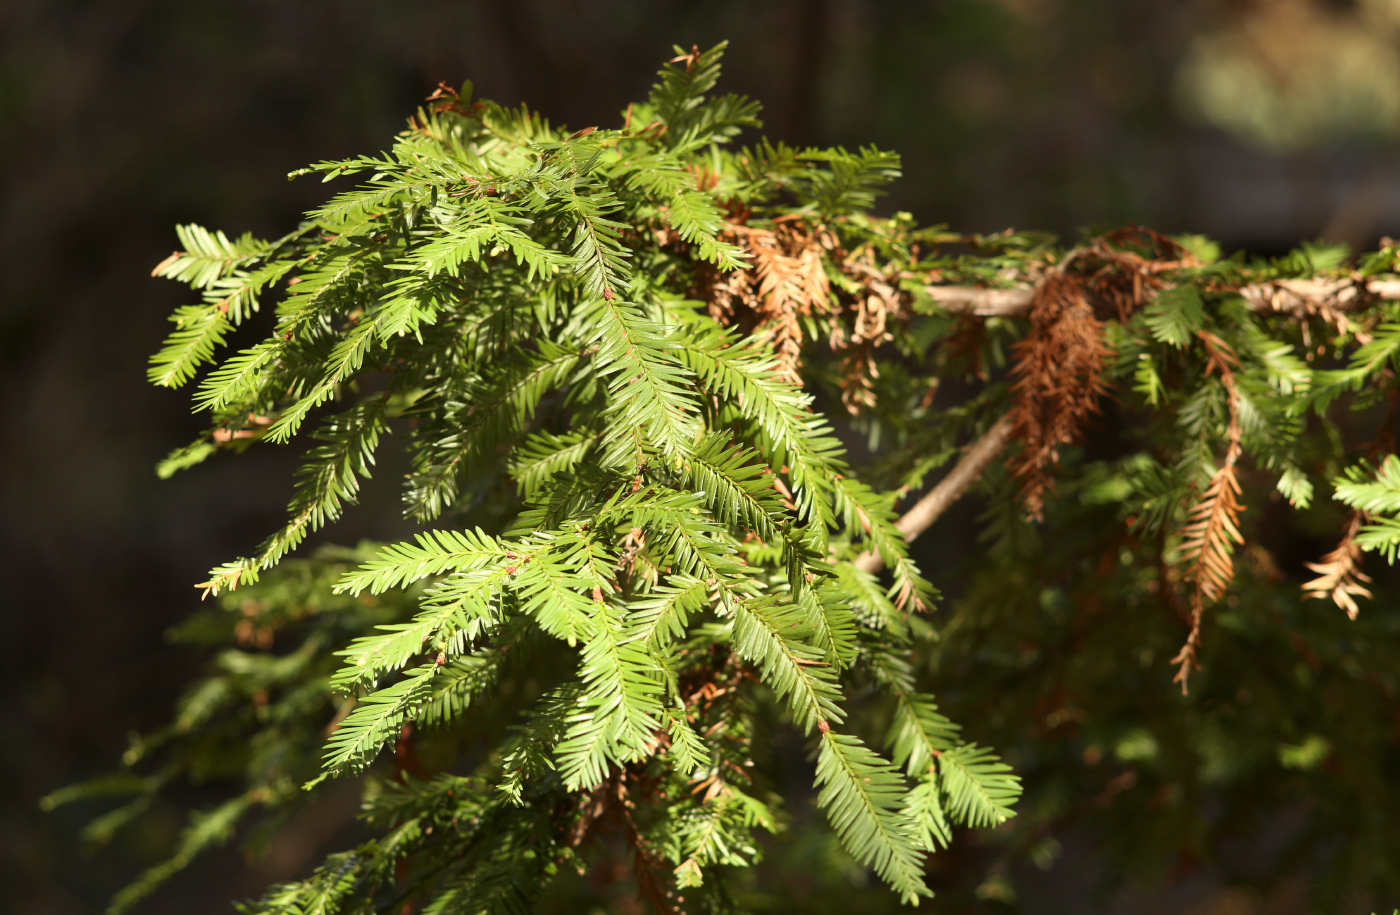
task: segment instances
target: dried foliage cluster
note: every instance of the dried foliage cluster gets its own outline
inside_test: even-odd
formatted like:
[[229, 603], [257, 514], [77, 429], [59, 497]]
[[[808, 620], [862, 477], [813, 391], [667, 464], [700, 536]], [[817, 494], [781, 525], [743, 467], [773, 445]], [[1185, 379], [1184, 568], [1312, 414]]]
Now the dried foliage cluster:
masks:
[[1039, 280], [1030, 315], [1032, 331], [1014, 345], [1015, 438], [1021, 442], [1020, 452], [1012, 458], [1013, 473], [1022, 481], [1022, 496], [1028, 515], [1038, 520], [1043, 517], [1045, 493], [1051, 482], [1047, 469], [1059, 461], [1059, 448], [1077, 442], [1089, 418], [1098, 410], [1099, 400], [1107, 387], [1103, 372], [1111, 355], [1103, 337], [1103, 325], [1094, 315], [1079, 285], [1056, 271]]
[[1367, 518], [1365, 511], [1354, 510], [1349, 514], [1339, 545], [1316, 563], [1308, 563], [1308, 568], [1317, 573], [1318, 577], [1305, 583], [1302, 587], [1318, 598], [1329, 598], [1338, 606], [1345, 610], [1350, 618], [1355, 620], [1359, 612], [1358, 598], [1369, 599], [1374, 595], [1364, 586], [1372, 580], [1362, 569], [1363, 551], [1355, 540]]
[[[182, 778], [235, 784], [228, 801], [194, 815], [172, 855], [116, 900], [121, 911], [207, 848], [240, 835], [256, 847], [339, 779], [359, 779], [369, 839], [248, 905], [248, 913], [578, 911], [593, 904], [675, 911], [793, 910], [815, 885], [823, 905], [878, 911], [945, 889], [948, 910], [1013, 899], [1016, 862], [1054, 863], [1063, 826], [1134, 831], [1121, 873], [1162, 873], [1211, 858], [1303, 790], [1311, 800], [1285, 858], [1316, 870], [1323, 902], [1357, 886], [1400, 888], [1398, 840], [1383, 827], [1400, 798], [1368, 797], [1379, 818], [1339, 833], [1395, 748], [1387, 725], [1335, 728], [1400, 696], [1394, 624], [1361, 609], [1366, 552], [1400, 552], [1400, 461], [1387, 444], [1400, 349], [1396, 246], [1358, 257], [1315, 245], [1270, 262], [1222, 256], [1209, 241], [1128, 228], [1063, 247], [1038, 234], [963, 235], [870, 211], [899, 161], [881, 150], [805, 150], [731, 142], [757, 121], [754, 102], [713, 93], [721, 50], [680, 52], [619, 129], [556, 130], [535, 116], [441, 89], [387, 153], [311, 167], [327, 179], [367, 175], [275, 242], [181, 227], [182, 249], [155, 270], [200, 290], [151, 366], [152, 381], [175, 388], [202, 373], [195, 400], [210, 429], [162, 463], [162, 475], [314, 430], [284, 528], [202, 585], [217, 606], [194, 616], [177, 637], [223, 649], [164, 731], [136, 740], [119, 775], [59, 792], [50, 803], [125, 791], [135, 798], [95, 821], [89, 837], [106, 842]], [[406, 447], [405, 512], [422, 528], [415, 540], [283, 558], [350, 506], [385, 441]], [[1273, 532], [1296, 523], [1315, 539], [1345, 534], [1308, 581], [1275, 555]], [[969, 492], [983, 505], [976, 538], [933, 524]], [[926, 562], [957, 594], [942, 603], [907, 548], [924, 534]], [[220, 349], [241, 325], [267, 325], [266, 337], [232, 356]], [[830, 832], [812, 825], [793, 778], [811, 783]], [[976, 739], [1006, 748], [1014, 772]], [[895, 893], [862, 883], [868, 867]], [[1329, 597], [1344, 615], [1299, 599]]]
[[719, 236], [735, 244], [743, 253], [744, 265], [726, 273], [710, 265], [703, 273], [701, 294], [707, 301], [709, 315], [721, 324], [731, 325], [740, 309], [750, 324], [749, 332], [766, 340], [777, 355], [787, 378], [800, 381], [799, 367], [804, 339], [803, 319], [831, 314], [831, 292], [821, 248], [835, 246], [835, 238], [828, 233], [814, 234], [800, 218], [778, 219], [768, 228], [750, 227], [738, 222], [729, 222]]
[[[745, 266], [728, 272], [706, 265], [698, 276], [697, 293], [708, 305], [708, 315], [725, 326], [737, 325], [772, 347], [788, 379], [801, 383], [801, 355], [808, 340], [823, 336], [831, 351], [841, 354], [842, 400], [850, 413], [874, 406], [872, 384], [878, 373], [874, 350], [892, 339], [892, 324], [909, 318], [910, 295], [900, 289], [900, 283], [911, 278], [913, 272], [882, 262], [869, 244], [848, 252], [843, 249], [840, 237], [830, 228], [795, 215], [773, 219], [770, 226], [761, 228], [730, 220], [719, 235], [745, 253]], [[835, 294], [827, 270], [835, 270], [844, 295]]]

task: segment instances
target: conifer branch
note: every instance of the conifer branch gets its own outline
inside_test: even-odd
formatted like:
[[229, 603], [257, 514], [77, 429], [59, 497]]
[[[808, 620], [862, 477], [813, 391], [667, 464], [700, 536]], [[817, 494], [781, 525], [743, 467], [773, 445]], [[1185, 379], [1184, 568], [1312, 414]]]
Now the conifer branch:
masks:
[[[1341, 248], [1312, 245], [1280, 258], [1220, 260], [1212, 242], [1128, 226], [1066, 251], [1035, 233], [969, 237], [870, 212], [900, 161], [882, 149], [726, 148], [758, 106], [736, 96], [712, 97], [723, 47], [679, 53], [620, 128], [569, 129], [441, 86], [386, 153], [314, 165], [306, 173], [364, 176], [274, 243], [181, 226], [180, 250], [155, 271], [194, 289], [148, 376], [166, 388], [198, 380], [194, 401], [211, 427], [162, 463], [161, 474], [315, 432], [284, 525], [250, 558], [216, 569], [207, 587], [222, 606], [181, 628], [187, 642], [229, 644], [181, 701], [171, 725], [133, 746], [130, 778], [52, 796], [53, 804], [110, 788], [138, 795], [90, 827], [104, 841], [179, 780], [227, 772], [242, 780], [233, 803], [192, 819], [172, 858], [118, 898], [122, 907], [231, 833], [245, 810], [275, 825], [334, 775], [358, 774], [373, 838], [248, 906], [255, 913], [532, 911], [556, 872], [595, 865], [599, 881], [618, 880], [602, 857], [626, 845], [645, 904], [728, 906], [727, 873], [760, 859], [760, 832], [784, 829], [772, 786], [754, 773], [785, 766], [792, 743], [755, 766], [775, 710], [816, 741], [817, 797], [847, 852], [911, 904], [926, 894], [924, 855], [1010, 818], [1021, 783], [991, 750], [961, 741], [958, 723], [1017, 748], [1016, 763], [1046, 773], [1043, 729], [1093, 716], [1091, 756], [1100, 744], [1162, 784], [1200, 784], [1196, 753], [1159, 752], [1147, 729], [1118, 733], [1124, 682], [1141, 689], [1143, 660], [1175, 621], [1142, 614], [1109, 633], [1109, 601], [1174, 600], [1191, 631], [1174, 662], [1183, 691], [1200, 651], [1204, 613], [1226, 595], [1245, 538], [1244, 506], [1275, 486], [1279, 514], [1308, 507], [1320, 468], [1343, 467], [1332, 492], [1353, 511], [1342, 540], [1304, 589], [1356, 613], [1365, 550], [1400, 558], [1400, 459], [1349, 461], [1338, 398], [1361, 411], [1400, 397], [1400, 247], [1390, 241], [1350, 262]], [[907, 548], [981, 478], [1001, 486], [962, 574], [968, 587], [936, 650], [937, 681], [927, 680], [931, 626], [916, 613], [935, 601]], [[409, 540], [285, 558], [355, 503], [382, 443], [407, 441]], [[1255, 735], [1247, 759], [1279, 758], [1301, 781], [1332, 749], [1350, 771], [1377, 745], [1304, 721], [1309, 705], [1274, 695], [1252, 707], [1295, 714], [1285, 746], [1257, 727], [1222, 736], [1212, 761]], [[1329, 634], [1308, 663], [1342, 702], [1381, 647], [1336, 649]], [[1102, 397], [1113, 396], [1129, 432], [1095, 429], [1094, 447], [1059, 470], [1059, 450], [1083, 441]], [[943, 479], [897, 518], [893, 492], [910, 492], [949, 460], [973, 423], [984, 424]], [[1239, 628], [1286, 614], [1274, 590], [1237, 595]], [[1022, 849], [1049, 824], [1043, 793], [1006, 833]], [[1047, 501], [1054, 473], [1070, 480], [1048, 528], [1022, 524], [1013, 489], [1034, 518]], [[1243, 555], [1259, 579], [1283, 575], [1253, 543]], [[815, 406], [829, 393], [852, 415], [833, 424]], [[861, 741], [884, 723], [890, 760]], [[611, 825], [623, 832], [611, 849], [587, 847]], [[853, 458], [840, 440], [852, 431], [869, 437]], [[986, 472], [1014, 441], [1009, 474]], [[1260, 692], [1295, 677], [1253, 677]]]

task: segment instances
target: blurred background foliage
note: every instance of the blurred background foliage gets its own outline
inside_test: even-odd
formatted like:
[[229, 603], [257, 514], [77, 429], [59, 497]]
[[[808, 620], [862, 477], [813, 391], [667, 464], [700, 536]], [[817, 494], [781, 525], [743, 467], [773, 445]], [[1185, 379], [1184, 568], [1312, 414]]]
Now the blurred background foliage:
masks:
[[[0, 779], [0, 873], [7, 910], [45, 915], [97, 913], [125, 877], [157, 856], [179, 824], [173, 812], [96, 857], [83, 852], [77, 828], [83, 812], [42, 815], [35, 798], [55, 787], [110, 767], [130, 732], [165, 720], [174, 692], [207, 658], [161, 637], [197, 603], [191, 585], [211, 564], [246, 549], [275, 524], [288, 494], [262, 481], [289, 479], [289, 455], [268, 451], [159, 483], [153, 463], [197, 431], [180, 398], [144, 385], [144, 364], [181, 292], [147, 276], [173, 246], [176, 221], [277, 236], [322, 195], [318, 185], [281, 178], [304, 163], [381, 149], [437, 81], [475, 80], [480, 95], [532, 107], [575, 127], [614, 123], [625, 100], [641, 96], [672, 43], [708, 45], [729, 37], [726, 88], [763, 99], [767, 134], [796, 143], [878, 145], [903, 153], [906, 173], [884, 206], [971, 232], [1023, 226], [1062, 233], [1129, 222], [1214, 236], [1227, 248], [1274, 253], [1318, 236], [1363, 247], [1400, 228], [1400, 0], [496, 0], [416, 0], [412, 2], [228, 0], [9, 0], [0, 6], [0, 466], [0, 562], [4, 562]], [[1081, 843], [1062, 856], [1052, 835], [1044, 854], [1056, 864], [1020, 895], [1023, 912], [1300, 912], [1298, 898], [1214, 887], [1206, 877], [1141, 899], [1096, 902], [1082, 890], [1117, 857]], [[352, 813], [350, 794], [338, 810], [298, 825], [266, 859], [246, 865], [232, 852], [201, 863], [147, 905], [145, 912], [225, 911], [225, 901], [302, 870]], [[361, 509], [327, 535], [337, 542], [398, 535], [396, 467], [385, 466]], [[1120, 759], [1152, 751], [1144, 740], [1112, 749]], [[1304, 742], [1295, 751], [1299, 767], [1317, 753]], [[946, 533], [933, 532], [920, 549], [933, 553]]]

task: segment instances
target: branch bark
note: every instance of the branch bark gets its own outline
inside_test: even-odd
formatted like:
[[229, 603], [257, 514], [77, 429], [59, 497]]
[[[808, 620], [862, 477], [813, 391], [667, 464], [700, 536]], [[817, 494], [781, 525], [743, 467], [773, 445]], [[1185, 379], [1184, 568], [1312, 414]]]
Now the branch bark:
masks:
[[[1343, 311], [1352, 310], [1373, 299], [1400, 299], [1400, 281], [1296, 279], [1253, 284], [1240, 288], [1238, 292], [1253, 311], [1304, 314], [1310, 308], [1325, 305]], [[1005, 289], [993, 289], [953, 286], [929, 286], [924, 289], [928, 296], [949, 312], [988, 317], [1000, 316], [1013, 317], [1026, 314], [1030, 310], [1035, 288], [1028, 285]]]
[[[914, 540], [963, 495], [1010, 442], [1015, 424], [1009, 413], [1000, 418], [992, 427], [970, 446], [956, 466], [935, 487], [916, 502], [895, 524], [908, 541]], [[859, 555], [854, 564], [860, 570], [873, 573], [883, 567], [883, 561], [877, 553], [870, 551]]]

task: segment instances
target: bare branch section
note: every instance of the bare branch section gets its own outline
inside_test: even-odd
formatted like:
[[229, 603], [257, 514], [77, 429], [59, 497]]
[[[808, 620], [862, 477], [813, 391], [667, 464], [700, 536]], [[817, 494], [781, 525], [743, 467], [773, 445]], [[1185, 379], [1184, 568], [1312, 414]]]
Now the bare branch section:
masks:
[[[908, 541], [914, 540], [964, 494], [1012, 439], [1016, 424], [1015, 419], [1009, 414], [1003, 416], [969, 448], [953, 470], [933, 489], [917, 501], [895, 524]], [[863, 571], [875, 573], [884, 564], [877, 553], [866, 552], [857, 558], [855, 566]]]
[[[1305, 314], [1322, 307], [1345, 311], [1362, 307], [1366, 302], [1378, 299], [1400, 299], [1400, 281], [1295, 279], [1253, 284], [1240, 288], [1238, 292], [1253, 311]], [[1035, 297], [1035, 286], [1028, 285], [1005, 289], [994, 289], [953, 286], [927, 286], [924, 292], [948, 312], [988, 317], [1017, 317], [1029, 314]]]

